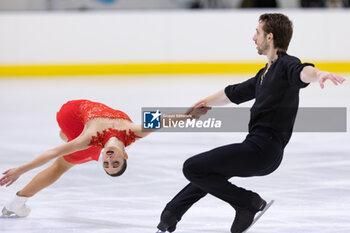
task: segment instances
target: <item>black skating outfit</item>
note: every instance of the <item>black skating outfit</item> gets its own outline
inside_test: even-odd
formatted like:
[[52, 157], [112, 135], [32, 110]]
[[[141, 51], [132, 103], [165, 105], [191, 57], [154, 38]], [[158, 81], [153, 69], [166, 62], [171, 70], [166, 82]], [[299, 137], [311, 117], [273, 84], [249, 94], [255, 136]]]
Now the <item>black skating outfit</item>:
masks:
[[[251, 115], [249, 125], [249, 133], [244, 142], [222, 146], [194, 156], [185, 161], [183, 168], [183, 174], [191, 182], [175, 196], [166, 206], [163, 212], [169, 213], [179, 221], [185, 212], [196, 202], [202, 198], [208, 193], [228, 203], [238, 212], [242, 210], [247, 210], [254, 214], [258, 211], [263, 200], [255, 193], [236, 186], [228, 181], [231, 177], [239, 177], [262, 176], [271, 173], [280, 165], [285, 147], [290, 139], [299, 103], [299, 90], [309, 85], [300, 81], [300, 73], [304, 67], [311, 64], [302, 64], [298, 58], [279, 52], [278, 57], [265, 74], [266, 68], [261, 69], [256, 76], [240, 84], [230, 85], [225, 88], [226, 96], [234, 103], [239, 104], [255, 98], [255, 102], [251, 109]], [[170, 225], [168, 231], [175, 230], [176, 220], [171, 223], [166, 223], [163, 218], [163, 224]], [[231, 229], [232, 233], [236, 231]]]

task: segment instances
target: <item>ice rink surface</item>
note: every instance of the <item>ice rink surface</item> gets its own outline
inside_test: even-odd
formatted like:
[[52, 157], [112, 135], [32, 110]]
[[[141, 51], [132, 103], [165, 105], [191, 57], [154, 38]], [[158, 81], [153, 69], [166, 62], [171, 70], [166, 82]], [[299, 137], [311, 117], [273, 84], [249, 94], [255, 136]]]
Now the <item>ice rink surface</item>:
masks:
[[[155, 233], [161, 211], [165, 205], [187, 182], [182, 173], [182, 164], [188, 158], [196, 154], [224, 144], [240, 142], [245, 138], [246, 133], [155, 133], [137, 142], [127, 149], [129, 155], [128, 169], [123, 177], [117, 178], [108, 177], [103, 170], [100, 162], [91, 162], [74, 167], [57, 182], [30, 199], [28, 203], [33, 210], [28, 218], [0, 218], [0, 232], [17, 233], [149, 233]], [[104, 103], [111, 107], [125, 111], [136, 123], [141, 121], [141, 107], [180, 107], [189, 106], [200, 99], [218, 91], [229, 84], [240, 82], [249, 77], [223, 76], [143, 76], [119, 77], [60, 78], [0, 79], [0, 168], [1, 172], [29, 161], [47, 149], [62, 143], [58, 136], [59, 129], [55, 119], [56, 113], [62, 104], [71, 99], [88, 99]], [[350, 233], [350, 137], [349, 125], [346, 133], [294, 133], [291, 140], [285, 150], [284, 159], [278, 170], [268, 176], [249, 178], [232, 178], [230, 181], [239, 186], [256, 191], [267, 200], [274, 199], [275, 203], [249, 232], [254, 233]], [[227, 204], [208, 195], [189, 210], [178, 225], [177, 233], [228, 233], [234, 216], [234, 210]], [[300, 107], [350, 107], [350, 80], [338, 87], [329, 82], [323, 91], [314, 83], [301, 91]], [[43, 168], [38, 168], [25, 174], [9, 188], [0, 187], [0, 207], [8, 200]], [[253, 102], [249, 102], [241, 106], [250, 106]]]

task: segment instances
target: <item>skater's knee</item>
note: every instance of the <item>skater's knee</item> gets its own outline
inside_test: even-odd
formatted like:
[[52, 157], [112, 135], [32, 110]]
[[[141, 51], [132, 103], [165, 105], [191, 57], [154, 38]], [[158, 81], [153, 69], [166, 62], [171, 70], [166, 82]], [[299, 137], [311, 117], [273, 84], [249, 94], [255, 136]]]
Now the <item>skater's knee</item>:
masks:
[[63, 132], [64, 131], [60, 130], [59, 135], [61, 139], [65, 142], [68, 142], [68, 138], [67, 137]]
[[53, 164], [52, 164], [50, 168], [57, 174], [62, 174], [64, 173], [72, 167], [75, 165], [73, 164], [71, 164], [67, 162], [61, 157], [57, 159], [56, 160]]
[[188, 178], [189, 175], [191, 171], [191, 162], [189, 160], [191, 159], [187, 159], [184, 163], [183, 165], [183, 169], [182, 170], [185, 177]]
[[183, 165], [183, 173], [186, 178], [190, 180], [193, 178], [194, 174], [198, 173], [198, 165], [195, 159], [193, 157], [186, 160]]

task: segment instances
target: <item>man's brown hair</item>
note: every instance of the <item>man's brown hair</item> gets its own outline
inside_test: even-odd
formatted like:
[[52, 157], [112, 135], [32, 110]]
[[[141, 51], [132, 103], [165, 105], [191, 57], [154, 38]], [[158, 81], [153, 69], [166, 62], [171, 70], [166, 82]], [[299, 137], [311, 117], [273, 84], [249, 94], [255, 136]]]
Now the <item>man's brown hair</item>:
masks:
[[277, 13], [273, 13], [271, 14], [268, 13], [261, 15], [259, 19], [259, 22], [264, 22], [264, 24], [263, 29], [266, 34], [272, 33], [273, 35], [274, 43], [274, 47], [279, 49], [279, 51], [286, 52], [288, 48], [293, 32], [293, 24], [289, 19], [288, 17], [282, 14]]

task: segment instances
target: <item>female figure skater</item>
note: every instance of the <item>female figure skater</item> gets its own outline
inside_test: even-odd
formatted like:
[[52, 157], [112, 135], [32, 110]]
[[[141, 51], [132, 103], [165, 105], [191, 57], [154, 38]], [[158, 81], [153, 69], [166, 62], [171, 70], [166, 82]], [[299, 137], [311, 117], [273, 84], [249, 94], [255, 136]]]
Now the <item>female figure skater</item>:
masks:
[[61, 130], [59, 135], [66, 143], [48, 150], [43, 153], [30, 162], [21, 166], [10, 169], [3, 173], [4, 176], [0, 179], [0, 186], [9, 186], [15, 182], [22, 174], [45, 164], [51, 160], [56, 159], [52, 165], [35, 176], [30, 183], [17, 193], [13, 200], [7, 203], [2, 210], [4, 216], [16, 215], [20, 217], [29, 216], [30, 210], [25, 204], [28, 198], [33, 196], [41, 190], [55, 182], [61, 175], [77, 164], [85, 163], [92, 160], [98, 161], [102, 148], [103, 150], [102, 155], [103, 167], [107, 174], [111, 176], [120, 176], [126, 169], [128, 156], [124, 149], [131, 144], [137, 139], [144, 137], [152, 131], [142, 132], [142, 126], [134, 124], [128, 116], [124, 112], [113, 109], [103, 104], [86, 100], [72, 100], [63, 105], [57, 114], [57, 121]]

